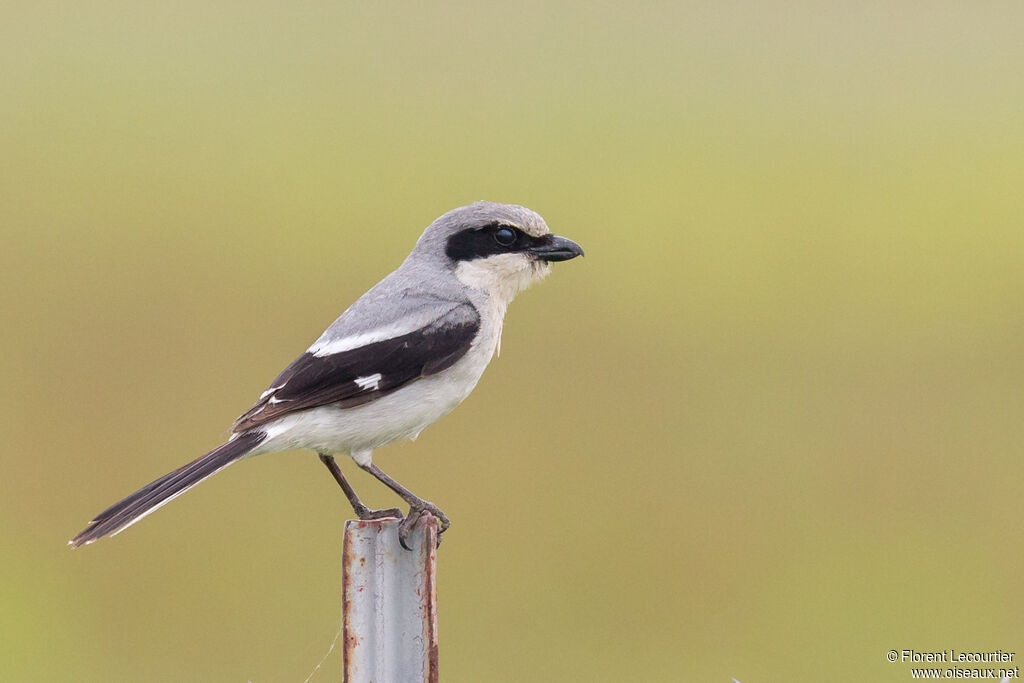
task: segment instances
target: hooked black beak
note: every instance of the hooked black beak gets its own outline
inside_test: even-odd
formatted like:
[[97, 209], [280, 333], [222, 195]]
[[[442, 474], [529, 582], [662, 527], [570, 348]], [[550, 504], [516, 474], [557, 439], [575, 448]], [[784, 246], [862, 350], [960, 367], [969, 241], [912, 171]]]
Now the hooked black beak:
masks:
[[543, 242], [534, 246], [528, 250], [539, 259], [547, 262], [562, 261], [585, 255], [582, 247], [573, 241], [566, 238], [555, 235], [546, 235]]

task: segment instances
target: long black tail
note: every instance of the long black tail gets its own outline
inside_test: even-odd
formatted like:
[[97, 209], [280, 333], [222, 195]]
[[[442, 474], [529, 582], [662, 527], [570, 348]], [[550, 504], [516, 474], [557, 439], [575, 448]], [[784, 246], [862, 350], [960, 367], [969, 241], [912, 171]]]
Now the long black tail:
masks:
[[84, 530], [69, 541], [69, 545], [76, 547], [91, 543], [105, 536], [115, 534], [160, 507], [206, 478], [248, 454], [267, 437], [261, 430], [244, 433], [184, 466], [154, 481], [97, 515]]

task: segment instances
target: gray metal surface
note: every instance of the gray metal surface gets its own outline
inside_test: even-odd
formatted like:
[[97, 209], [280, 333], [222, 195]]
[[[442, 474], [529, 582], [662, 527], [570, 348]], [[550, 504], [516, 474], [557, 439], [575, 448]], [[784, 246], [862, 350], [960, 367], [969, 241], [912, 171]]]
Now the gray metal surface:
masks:
[[398, 537], [399, 520], [348, 521], [345, 526], [343, 564], [343, 634], [345, 682], [350, 683], [396, 683], [417, 682], [436, 683], [438, 679], [438, 655], [436, 579], [437, 520], [426, 513], [414, 528], [411, 552], [401, 547]]

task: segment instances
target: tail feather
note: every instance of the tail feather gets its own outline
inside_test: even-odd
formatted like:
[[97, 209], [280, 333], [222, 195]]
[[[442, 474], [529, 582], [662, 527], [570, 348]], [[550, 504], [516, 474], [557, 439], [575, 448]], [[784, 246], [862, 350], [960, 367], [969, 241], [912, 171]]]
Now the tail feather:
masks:
[[248, 454], [267, 437], [261, 430], [244, 433], [180, 468], [163, 476], [140, 489], [123, 500], [109, 507], [94, 518], [85, 529], [68, 542], [70, 546], [75, 547], [91, 543], [105, 536], [115, 534], [149, 514], [201, 481]]

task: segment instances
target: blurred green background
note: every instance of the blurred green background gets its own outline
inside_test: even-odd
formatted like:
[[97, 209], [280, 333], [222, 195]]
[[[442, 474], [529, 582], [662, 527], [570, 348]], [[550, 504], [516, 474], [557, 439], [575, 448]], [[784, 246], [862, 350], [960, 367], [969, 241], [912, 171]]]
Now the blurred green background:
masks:
[[[0, 479], [0, 679], [14, 681], [302, 681], [324, 654], [339, 625], [341, 522], [351, 514], [332, 480], [309, 452], [262, 458], [231, 468], [116, 538], [73, 552], [63, 544], [99, 510], [219, 443], [232, 420], [359, 294], [399, 263], [431, 219], [478, 198], [527, 204], [588, 251], [512, 304], [501, 355], [464, 405], [418, 439], [379, 451], [375, 461], [455, 520], [440, 553], [441, 661], [444, 681], [895, 681], [909, 678], [909, 666], [885, 662], [888, 649], [1024, 651], [1022, 521], [1024, 210], [1024, 6], [1020, 3], [393, 3], [12, 3], [0, 8], [0, 302], [3, 306]], [[389, 507], [398, 501], [347, 461], [342, 462], [369, 503]], [[338, 650], [314, 681], [340, 680]]]

